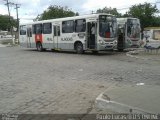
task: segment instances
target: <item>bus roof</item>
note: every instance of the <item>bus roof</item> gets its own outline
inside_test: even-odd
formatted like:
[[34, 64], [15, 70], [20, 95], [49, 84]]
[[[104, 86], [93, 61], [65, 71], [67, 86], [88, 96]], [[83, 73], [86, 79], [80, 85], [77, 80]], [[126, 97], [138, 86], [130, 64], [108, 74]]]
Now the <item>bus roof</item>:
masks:
[[85, 18], [98, 17], [100, 15], [102, 15], [115, 16], [111, 14], [102, 13], [98, 13], [100, 14], [93, 14], [87, 15], [77, 16], [69, 17], [61, 18], [51, 19], [38, 21], [27, 23], [23, 23], [19, 25], [25, 25], [29, 24], [27, 25], [32, 24], [36, 24], [41, 23], [44, 22], [42, 23], [51, 22], [62, 21], [66, 20], [70, 20], [74, 19], [72, 20], [77, 19], [81, 19]]
[[117, 18], [117, 20], [124, 20], [133, 19], [137, 19], [139, 18], [130, 17], [127, 17], [123, 18]]
[[160, 30], [160, 27], [147, 27], [143, 29], [145, 30], [149, 30], [153, 29], [156, 30]]
[[128, 17], [124, 18], [117, 18], [117, 23], [120, 24], [125, 24], [125, 21], [126, 23], [128, 19], [133, 19], [134, 20], [138, 19], [139, 20], [138, 18]]

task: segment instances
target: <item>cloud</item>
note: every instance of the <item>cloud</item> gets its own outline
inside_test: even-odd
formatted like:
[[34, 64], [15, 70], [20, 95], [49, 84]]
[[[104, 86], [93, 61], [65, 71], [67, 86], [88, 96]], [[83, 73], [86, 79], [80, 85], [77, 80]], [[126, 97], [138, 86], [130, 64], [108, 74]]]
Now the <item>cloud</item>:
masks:
[[90, 11], [92, 10], [94, 11], [100, 8], [108, 7], [120, 9], [123, 8], [128, 8], [132, 6], [133, 5], [146, 2], [154, 2], [154, 0], [131, 0], [133, 1], [129, 0], [99, 0], [97, 3], [97, 0], [87, 0], [85, 4], [83, 5], [83, 9]]
[[8, 12], [6, 6], [2, 5], [0, 5], [0, 14], [4, 14], [2, 15], [8, 14]]
[[[86, 14], [90, 14], [92, 10], [95, 11], [100, 8], [109, 7], [120, 9], [122, 8], [131, 7], [131, 5], [147, 2], [155, 2], [155, 0], [119, 0], [83, 0], [10, 0], [8, 1], [16, 3], [21, 4], [21, 5], [19, 9], [19, 16], [20, 18], [31, 19], [31, 20], [37, 16], [39, 14], [43, 13], [43, 11], [47, 9], [49, 5], [67, 6], [69, 6], [67, 7], [75, 12], [77, 12], [81, 14], [79, 15]], [[0, 7], [0, 14], [8, 14], [7, 7], [3, 4], [1, 4]], [[11, 15], [13, 15], [16, 19], [16, 13], [13, 7], [12, 7], [11, 11]], [[119, 12], [124, 12], [127, 10], [119, 10]], [[24, 19], [20, 20], [23, 21], [24, 21]], [[4, 1], [3, 3], [5, 3]]]
[[[23, 9], [20, 13], [21, 18], [25, 18], [27, 16], [31, 16], [33, 17], [34, 15], [34, 19], [38, 14], [44, 13], [42, 12], [47, 9], [50, 5], [54, 5], [63, 6], [63, 7], [68, 6], [68, 8], [76, 12], [78, 12], [82, 10], [82, 7], [85, 2], [85, 0], [80, 0], [75, 2], [75, 0], [60, 0], [62, 1], [56, 0], [32, 0], [32, 4], [28, 4], [31, 3], [29, 0], [24, 0], [24, 1], [19, 4], [21, 4], [21, 8], [19, 9], [22, 9], [23, 7]], [[31, 20], [31, 17], [30, 18]]]

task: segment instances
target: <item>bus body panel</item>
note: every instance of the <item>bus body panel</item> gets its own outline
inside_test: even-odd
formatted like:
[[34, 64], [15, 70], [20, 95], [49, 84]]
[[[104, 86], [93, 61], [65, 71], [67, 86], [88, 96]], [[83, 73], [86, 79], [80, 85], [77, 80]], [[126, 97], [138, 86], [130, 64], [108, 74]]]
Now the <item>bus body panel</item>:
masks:
[[[44, 34], [46, 35], [42, 35], [42, 41], [43, 39], [42, 44], [44, 48], [52, 49], [54, 46], [54, 39], [52, 34]], [[35, 43], [36, 43], [36, 42], [35, 41]]]

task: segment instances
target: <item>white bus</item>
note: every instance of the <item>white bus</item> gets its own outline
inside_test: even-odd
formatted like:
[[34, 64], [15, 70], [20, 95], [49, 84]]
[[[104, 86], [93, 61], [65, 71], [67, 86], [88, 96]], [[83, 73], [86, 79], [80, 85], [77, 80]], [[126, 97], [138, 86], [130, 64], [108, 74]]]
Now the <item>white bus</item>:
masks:
[[140, 20], [136, 18], [133, 18], [130, 17], [126, 18], [117, 18], [118, 30], [119, 31], [121, 31], [123, 35], [123, 40], [117, 40], [117, 49], [122, 50], [126, 48], [136, 48], [140, 47], [141, 37], [141, 33]]
[[148, 48], [160, 48], [160, 27], [147, 27], [149, 28], [144, 28], [143, 35], [144, 46]]
[[95, 52], [114, 49], [116, 45], [117, 37], [117, 24], [115, 16], [109, 14], [105, 14], [103, 13], [101, 14], [95, 14], [80, 16], [69, 17], [49, 20], [38, 21], [26, 24], [20, 24], [19, 35], [19, 37], [20, 45], [24, 47], [31, 48], [37, 48], [38, 51], [42, 51], [46, 49], [65, 50], [65, 51], [72, 50], [76, 51], [78, 53], [82, 53], [85, 51], [89, 50]]

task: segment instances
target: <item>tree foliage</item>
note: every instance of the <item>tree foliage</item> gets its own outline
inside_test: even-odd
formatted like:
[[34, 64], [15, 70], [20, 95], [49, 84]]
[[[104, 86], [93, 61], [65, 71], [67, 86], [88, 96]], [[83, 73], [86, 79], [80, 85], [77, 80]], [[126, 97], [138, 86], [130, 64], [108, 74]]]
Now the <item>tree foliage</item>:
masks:
[[59, 18], [68, 17], [77, 16], [80, 14], [76, 13], [75, 13], [72, 11], [67, 7], [63, 7], [54, 5], [55, 6], [51, 5], [46, 9], [48, 10], [45, 10], [42, 14], [37, 16], [36, 20], [43, 20], [52, 19]]
[[130, 10], [128, 11], [124, 14], [122, 16], [122, 14], [118, 12], [116, 8], [111, 8], [105, 7], [101, 9], [99, 9], [98, 8], [97, 13], [106, 13], [115, 15], [117, 17], [133, 17], [138, 18], [140, 19], [142, 30], [145, 27], [154, 26], [152, 27], [156, 26], [154, 27], [160, 26], [160, 16], [156, 16], [156, 13], [160, 12], [159, 11], [156, 6], [157, 5], [153, 5], [149, 3], [146, 3], [142, 4], [134, 5], [128, 9]]
[[11, 15], [10, 19], [11, 23], [9, 21], [9, 16], [7, 15], [0, 15], [0, 30], [8, 31], [6, 30], [10, 31], [11, 27], [12, 26], [16, 26], [16, 20], [14, 20], [14, 19]]
[[[126, 13], [122, 15], [122, 14], [118, 12], [116, 8], [107, 7], [101, 8], [96, 11], [96, 13], [103, 13], [112, 14], [116, 16], [117, 17], [133, 17], [138, 18], [140, 19], [142, 30], [144, 27], [155, 26], [160, 26], [160, 17], [155, 14], [159, 12], [156, 6], [149, 3], [143, 3], [145, 4], [140, 4], [134, 5], [128, 9], [130, 10], [126, 12]], [[54, 5], [50, 5], [42, 14], [37, 16], [35, 19], [36, 20], [43, 20], [59, 18], [75, 16], [78, 16], [79, 14], [74, 12], [67, 7], [63, 7]]]
[[117, 10], [118, 9], [114, 8], [109, 7], [111, 8], [105, 7], [101, 9], [99, 9], [98, 8], [97, 13], [105, 13], [114, 15], [118, 17], [122, 16], [121, 15]]
[[156, 13], [157, 13], [159, 12], [155, 4], [154, 6], [149, 3], [145, 3], [143, 4], [133, 5], [129, 10], [127, 14], [126, 13], [126, 17], [128, 13], [128, 17], [129, 16], [135, 17], [140, 19], [141, 25], [142, 28], [146, 27], [153, 26], [153, 27], [158, 25], [160, 22], [158, 22], [159, 18], [160, 17], [156, 17]]

